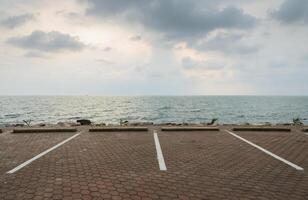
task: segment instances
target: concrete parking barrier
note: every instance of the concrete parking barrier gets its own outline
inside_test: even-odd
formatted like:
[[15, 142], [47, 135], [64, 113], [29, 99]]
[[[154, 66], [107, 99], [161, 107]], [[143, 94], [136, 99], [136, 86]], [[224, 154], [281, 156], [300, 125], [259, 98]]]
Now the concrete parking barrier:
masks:
[[61, 133], [62, 132], [77, 132], [77, 129], [75, 128], [23, 128], [21, 129], [13, 129], [13, 132], [11, 133], [48, 133], [53, 132], [53, 133], [57, 132]]
[[231, 130], [236, 131], [254, 131], [271, 132], [290, 132], [291, 130], [290, 128], [286, 128], [272, 127], [236, 127]]
[[219, 131], [219, 128], [217, 127], [162, 127], [161, 130], [164, 131]]
[[89, 132], [115, 132], [132, 131], [148, 131], [148, 128], [146, 127], [103, 127], [101, 128], [91, 128], [90, 127]]

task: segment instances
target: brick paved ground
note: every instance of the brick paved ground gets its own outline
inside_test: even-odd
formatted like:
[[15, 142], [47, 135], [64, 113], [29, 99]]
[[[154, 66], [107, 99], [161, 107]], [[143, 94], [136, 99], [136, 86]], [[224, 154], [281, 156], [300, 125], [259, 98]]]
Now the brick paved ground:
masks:
[[[278, 161], [234, 137], [224, 132], [214, 133], [191, 132], [191, 133], [181, 132], [183, 133], [163, 133], [160, 137], [169, 173], [178, 173], [182, 175], [182, 182], [192, 184], [191, 191], [202, 194], [199, 196], [211, 199], [240, 199], [238, 198], [251, 199], [261, 198], [268, 199], [305, 199], [308, 194], [308, 188], [307, 184], [308, 178], [306, 172], [300, 172]], [[307, 161], [308, 151], [301, 152], [306, 156]]]
[[[159, 137], [168, 171], [159, 171], [152, 131], [148, 132], [94, 133], [86, 132], [13, 174], [5, 174], [6, 169], [14, 167], [9, 163], [16, 158], [8, 155], [13, 152], [17, 159], [16, 165], [73, 134], [41, 134], [7, 135], [3, 142], [0, 138], [1, 149], [0, 199], [306, 199], [308, 195], [308, 179], [307, 172], [299, 171], [267, 155], [225, 132], [158, 132]], [[308, 156], [307, 143], [308, 136], [301, 133], [252, 133], [246, 132], [238, 134], [307, 169]], [[16, 145], [9, 145], [8, 140], [17, 141]], [[7, 150], [9, 146], [15, 150]]]
[[72, 135], [72, 133], [55, 133], [33, 134], [16, 134], [2, 133], [0, 136], [0, 176], [9, 170], [13, 168], [43, 151], [62, 141]]
[[263, 147], [280, 156], [302, 167], [308, 171], [308, 158], [307, 160], [308, 152], [308, 135], [303, 134], [303, 132], [298, 132], [292, 131], [294, 132], [270, 132], [266, 133], [258, 132], [238, 132], [237, 134], [252, 142]]

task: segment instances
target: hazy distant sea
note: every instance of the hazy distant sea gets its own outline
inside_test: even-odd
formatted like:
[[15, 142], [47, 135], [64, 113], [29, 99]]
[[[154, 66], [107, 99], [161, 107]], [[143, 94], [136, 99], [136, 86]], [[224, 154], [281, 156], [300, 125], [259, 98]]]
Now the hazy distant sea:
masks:
[[266, 122], [277, 123], [282, 123], [291, 122], [293, 118], [297, 117], [304, 118], [303, 122], [308, 125], [308, 97], [282, 96], [135, 96], [131, 97], [93, 96], [0, 96], [0, 125], [16, 123], [19, 123], [26, 119], [32, 119], [34, 123], [56, 123], [62, 121], [70, 121], [74, 122], [80, 118], [86, 118], [98, 123], [102, 122], [109, 123], [119, 123], [120, 119], [132, 122], [152, 122], [156, 123], [167, 122], [192, 122], [196, 123], [201, 122], [207, 122], [214, 118], [218, 118], [220, 123], [242, 123], [246, 122], [253, 123], [262, 123]]

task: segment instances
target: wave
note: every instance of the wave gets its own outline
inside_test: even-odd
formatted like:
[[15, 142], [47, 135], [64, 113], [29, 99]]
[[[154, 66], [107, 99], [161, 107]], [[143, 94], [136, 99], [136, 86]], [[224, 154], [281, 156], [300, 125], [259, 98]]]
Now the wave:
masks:
[[21, 116], [21, 114], [5, 114], [4, 117], [9, 118], [17, 118]]

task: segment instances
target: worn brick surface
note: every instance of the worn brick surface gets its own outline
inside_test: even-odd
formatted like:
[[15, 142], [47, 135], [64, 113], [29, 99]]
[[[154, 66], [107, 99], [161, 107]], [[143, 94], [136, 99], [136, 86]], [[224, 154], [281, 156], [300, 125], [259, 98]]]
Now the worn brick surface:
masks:
[[13, 168], [20, 164], [36, 155], [49, 148], [63, 140], [72, 135], [72, 133], [57, 134], [53, 133], [47, 133], [41, 134], [37, 133], [33, 134], [19, 134], [19, 135], [7, 133], [0, 134], [0, 175]]
[[[191, 195], [190, 197], [199, 193], [202, 197], [218, 199], [224, 198], [229, 199], [237, 199], [241, 197], [245, 199], [253, 199], [257, 198], [272, 199], [306, 199], [308, 195], [308, 180], [307, 173], [296, 170], [267, 155], [236, 138], [222, 131], [218, 133], [195, 132], [161, 133], [160, 138], [168, 169], [168, 173], [179, 174], [177, 178], [176, 182], [191, 185], [190, 192], [185, 193]], [[308, 158], [308, 151], [303, 149], [304, 158], [306, 163]]]
[[[307, 173], [298, 171], [276, 160], [223, 131], [219, 132], [174, 132], [170, 133], [158, 132], [159, 137], [168, 170], [164, 171], [159, 171], [152, 131], [148, 132], [94, 133], [83, 133], [79, 136], [24, 168], [16, 173], [9, 175], [1, 174], [0, 199], [305, 199], [308, 195], [307, 187], [308, 183]], [[300, 159], [302, 164], [308, 161], [307, 150], [305, 158], [297, 158], [297, 154], [290, 154], [289, 160]], [[267, 148], [271, 148], [270, 142]]]
[[279, 132], [270, 132], [266, 133], [262, 132], [236, 132], [236, 134], [274, 153], [302, 167], [308, 171], [308, 136], [303, 133], [299, 131], [294, 131], [289, 133]]

